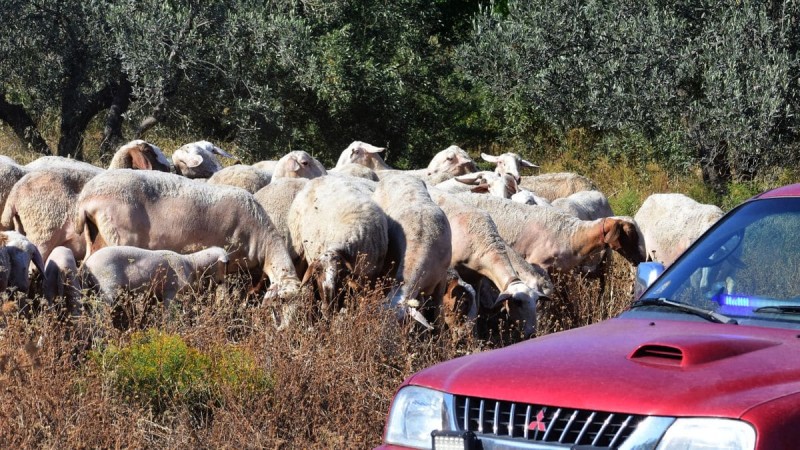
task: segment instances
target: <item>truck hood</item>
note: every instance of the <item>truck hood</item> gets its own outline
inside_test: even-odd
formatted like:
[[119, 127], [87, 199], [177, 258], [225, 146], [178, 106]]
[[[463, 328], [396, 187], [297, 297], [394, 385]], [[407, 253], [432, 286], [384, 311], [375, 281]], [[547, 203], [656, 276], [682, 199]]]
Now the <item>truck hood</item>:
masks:
[[625, 319], [617, 318], [597, 324], [534, 339], [500, 349], [462, 357], [433, 366], [408, 379], [406, 383], [442, 390], [453, 394], [524, 403], [646, 415], [740, 417], [749, 409], [764, 402], [800, 391], [800, 342], [797, 331], [690, 321]]

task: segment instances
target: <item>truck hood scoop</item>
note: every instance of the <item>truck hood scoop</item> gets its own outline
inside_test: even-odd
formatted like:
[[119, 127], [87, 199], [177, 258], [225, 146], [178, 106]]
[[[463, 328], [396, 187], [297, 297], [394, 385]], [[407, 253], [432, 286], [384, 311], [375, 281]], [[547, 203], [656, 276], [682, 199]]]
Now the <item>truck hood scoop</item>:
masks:
[[687, 367], [714, 362], [774, 346], [780, 344], [777, 342], [759, 339], [730, 336], [667, 336], [657, 341], [643, 343], [628, 356], [629, 360], [644, 364], [679, 367]]

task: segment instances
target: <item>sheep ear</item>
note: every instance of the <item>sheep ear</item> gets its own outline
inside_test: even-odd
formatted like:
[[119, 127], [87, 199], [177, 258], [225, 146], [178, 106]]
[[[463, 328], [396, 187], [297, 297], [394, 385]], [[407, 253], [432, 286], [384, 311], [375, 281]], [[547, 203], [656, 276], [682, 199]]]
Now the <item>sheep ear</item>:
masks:
[[508, 174], [507, 173], [504, 177], [506, 190], [513, 195], [515, 193], [519, 192], [519, 188], [516, 179], [512, 176]]
[[481, 153], [481, 158], [485, 161], [493, 163], [497, 163], [498, 162], [498, 158], [495, 156], [490, 155], [485, 153]]
[[454, 177], [456, 180], [462, 183], [467, 184], [475, 184], [476, 181], [481, 177], [481, 173], [469, 173], [471, 174], [467, 174]]
[[541, 167], [528, 161], [523, 159], [520, 159], [520, 165], [524, 167], [534, 168], [538, 168]]
[[183, 161], [187, 167], [192, 168], [197, 167], [201, 165], [203, 161], [203, 157], [201, 155], [193, 154], [187, 154], [183, 159]]
[[623, 227], [623, 223], [618, 220], [610, 218], [600, 219], [605, 221], [605, 233], [603, 239], [605, 243], [609, 245], [613, 250], [617, 250], [621, 247], [620, 240], [620, 235]]
[[145, 154], [143, 148], [145, 144], [141, 144], [135, 147], [134, 147], [129, 150], [129, 155], [131, 159], [131, 164], [132, 168], [136, 169], [147, 170], [152, 170], [152, 165], [150, 160]]
[[312, 277], [319, 267], [319, 262], [318, 260], [314, 260], [308, 267], [306, 270], [301, 282], [301, 286], [306, 285], [307, 283]]
[[364, 143], [363, 146], [366, 151], [370, 153], [379, 153], [384, 151], [386, 147], [377, 147], [370, 144], [368, 144]]
[[300, 170], [302, 168], [301, 167], [297, 160], [293, 158], [290, 158], [289, 162], [287, 163], [288, 167], [287, 166], [288, 171], [292, 172], [296, 172]]
[[489, 185], [485, 183], [476, 186], [470, 189], [471, 192], [476, 193], [484, 193], [489, 192]]
[[235, 157], [227, 152], [216, 146], [212, 146], [211, 151], [212, 149], [212, 153], [225, 157], [233, 159], [237, 159]]

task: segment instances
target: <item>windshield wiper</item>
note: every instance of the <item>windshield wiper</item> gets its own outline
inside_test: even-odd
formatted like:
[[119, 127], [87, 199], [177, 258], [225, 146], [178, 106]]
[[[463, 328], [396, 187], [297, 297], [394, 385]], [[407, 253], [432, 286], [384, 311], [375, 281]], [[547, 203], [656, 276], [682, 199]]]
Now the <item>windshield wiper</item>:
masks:
[[665, 306], [676, 309], [680, 311], [698, 316], [712, 322], [726, 324], [738, 324], [738, 322], [734, 319], [719, 313], [679, 302], [666, 299], [667, 298], [648, 298], [635, 301], [630, 308], [634, 308], [644, 306]]
[[758, 313], [771, 313], [792, 315], [795, 314], [800, 314], [800, 305], [775, 305], [771, 306], [766, 306], [757, 308], [752, 311]]

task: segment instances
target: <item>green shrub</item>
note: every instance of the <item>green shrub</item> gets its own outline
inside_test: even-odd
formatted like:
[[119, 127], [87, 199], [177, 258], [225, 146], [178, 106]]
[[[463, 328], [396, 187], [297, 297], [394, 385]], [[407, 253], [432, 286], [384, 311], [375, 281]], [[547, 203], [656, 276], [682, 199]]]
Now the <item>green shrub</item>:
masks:
[[221, 404], [225, 393], [250, 395], [268, 390], [272, 384], [270, 377], [258, 366], [252, 356], [243, 350], [230, 346], [221, 347], [205, 353], [188, 345], [181, 336], [150, 329], [145, 332], [134, 333], [128, 345], [122, 347], [110, 346], [93, 354], [93, 358], [119, 395], [127, 402], [139, 403], [150, 407], [156, 415], [174, 408], [185, 407], [194, 415], [207, 412], [209, 407]]

